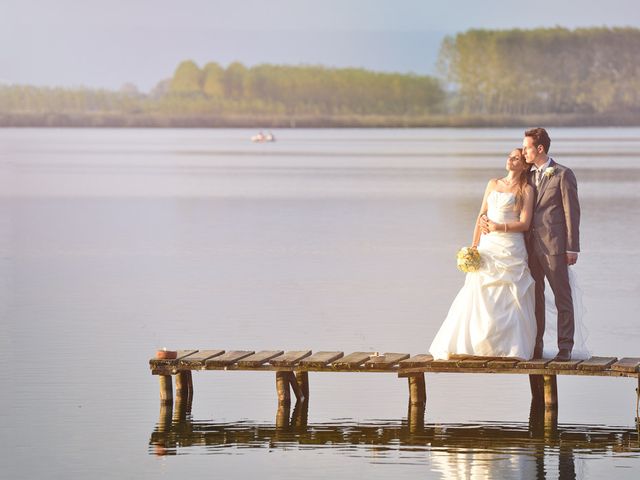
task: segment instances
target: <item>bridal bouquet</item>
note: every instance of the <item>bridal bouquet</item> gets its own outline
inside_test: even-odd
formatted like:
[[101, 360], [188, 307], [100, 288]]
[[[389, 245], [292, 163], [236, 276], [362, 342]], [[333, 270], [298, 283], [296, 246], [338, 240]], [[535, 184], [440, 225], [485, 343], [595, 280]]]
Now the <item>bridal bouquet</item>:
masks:
[[457, 260], [457, 268], [461, 271], [466, 273], [469, 272], [477, 272], [480, 266], [481, 258], [477, 248], [472, 246], [473, 247], [464, 247], [459, 250], [456, 256]]

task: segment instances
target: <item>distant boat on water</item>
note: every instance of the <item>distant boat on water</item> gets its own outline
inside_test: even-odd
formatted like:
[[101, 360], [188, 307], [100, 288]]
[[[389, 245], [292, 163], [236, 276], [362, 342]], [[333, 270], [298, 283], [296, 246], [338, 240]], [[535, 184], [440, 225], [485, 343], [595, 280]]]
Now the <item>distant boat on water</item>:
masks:
[[275, 136], [273, 135], [271, 131], [270, 131], [266, 134], [265, 134], [261, 131], [257, 134], [252, 136], [251, 139], [252, 142], [256, 143], [275, 142], [276, 140]]

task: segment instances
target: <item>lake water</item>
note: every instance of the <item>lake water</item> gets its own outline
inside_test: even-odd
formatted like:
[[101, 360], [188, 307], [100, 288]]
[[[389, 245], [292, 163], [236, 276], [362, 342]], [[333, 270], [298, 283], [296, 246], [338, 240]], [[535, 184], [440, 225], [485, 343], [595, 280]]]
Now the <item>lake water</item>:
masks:
[[[198, 348], [425, 352], [463, 281], [453, 262], [456, 249], [468, 243], [487, 179], [502, 175], [507, 153], [521, 143], [522, 129], [280, 130], [275, 144], [251, 144], [249, 130], [0, 129], [0, 290], [2, 385], [0, 416], [3, 478], [149, 478], [185, 476], [336, 478], [637, 478], [640, 471], [640, 446], [635, 428], [637, 382], [632, 379], [559, 377], [559, 428], [551, 435], [541, 435], [530, 420], [528, 379], [520, 375], [427, 375], [427, 406], [424, 426], [416, 430], [407, 426], [407, 382], [392, 375], [310, 374], [311, 398], [308, 412], [293, 411], [289, 426], [276, 426], [277, 402], [273, 375], [260, 372], [195, 372], [195, 398], [189, 414], [160, 411], [157, 379], [149, 373], [148, 360], [158, 348]], [[582, 207], [582, 252], [575, 268], [583, 288], [590, 347], [596, 356], [640, 356], [640, 275], [640, 128], [551, 129], [553, 158], [575, 169]]]

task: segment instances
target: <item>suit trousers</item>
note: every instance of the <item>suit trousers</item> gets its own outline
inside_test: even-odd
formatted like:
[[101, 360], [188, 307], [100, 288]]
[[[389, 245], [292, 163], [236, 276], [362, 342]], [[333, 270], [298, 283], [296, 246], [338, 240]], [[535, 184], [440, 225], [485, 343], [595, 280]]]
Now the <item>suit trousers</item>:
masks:
[[547, 278], [553, 292], [558, 315], [557, 322], [558, 348], [572, 350], [574, 342], [574, 314], [572, 294], [568, 274], [568, 266], [566, 262], [566, 255], [547, 255], [535, 247], [529, 249], [529, 266], [532, 276], [535, 281], [535, 311], [537, 327], [536, 350], [542, 352], [546, 318], [545, 305], [545, 277]]

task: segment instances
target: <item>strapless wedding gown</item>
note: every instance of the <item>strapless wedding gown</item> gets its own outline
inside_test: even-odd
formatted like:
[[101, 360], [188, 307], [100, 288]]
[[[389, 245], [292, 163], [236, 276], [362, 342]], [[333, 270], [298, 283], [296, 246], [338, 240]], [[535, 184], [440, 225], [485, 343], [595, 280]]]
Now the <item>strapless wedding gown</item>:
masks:
[[[480, 271], [466, 274], [464, 285], [455, 298], [445, 319], [428, 350], [437, 359], [448, 359], [451, 355], [503, 357], [512, 357], [529, 360], [533, 354], [536, 335], [535, 304], [535, 284], [528, 267], [524, 234], [519, 232], [493, 232], [481, 236], [478, 248], [481, 258]], [[519, 221], [519, 212], [514, 210], [516, 198], [513, 193], [492, 191], [487, 198], [488, 208], [487, 217], [497, 223]]]

